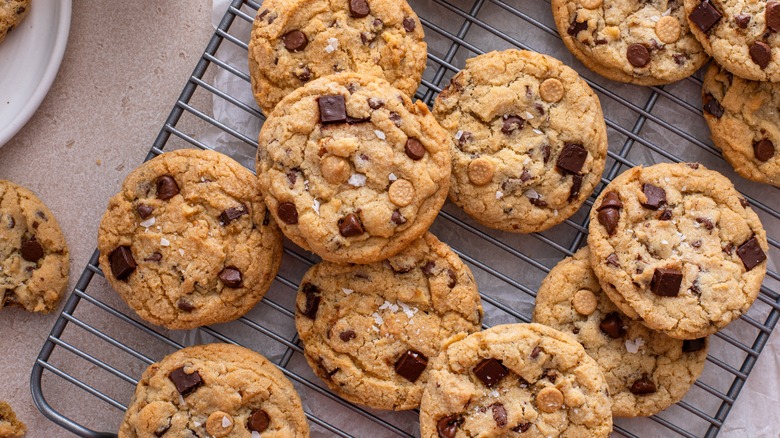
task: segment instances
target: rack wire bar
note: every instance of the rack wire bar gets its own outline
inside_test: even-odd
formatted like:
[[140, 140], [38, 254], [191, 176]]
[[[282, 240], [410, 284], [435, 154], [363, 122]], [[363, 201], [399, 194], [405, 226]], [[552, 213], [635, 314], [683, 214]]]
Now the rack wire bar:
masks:
[[[301, 394], [314, 436], [354, 436], [368, 429], [381, 436], [418, 436], [417, 412], [380, 412], [353, 405], [329, 391], [308, 369], [294, 325], [294, 296], [303, 273], [318, 258], [286, 242], [282, 268], [267, 296], [252, 312], [234, 322], [185, 332], [165, 332], [142, 323], [106, 286], [95, 251], [42, 348], [31, 374], [31, 388], [36, 406], [47, 417], [70, 432], [86, 437], [113, 437], [142, 371], [151, 363], [186, 345], [218, 341], [239, 344], [259, 351], [276, 363]], [[776, 202], [768, 205], [759, 198], [768, 191], [776, 198], [780, 191], [737, 178], [709, 141], [698, 101], [700, 74], [671, 86], [643, 88], [607, 82], [587, 70], [570, 57], [563, 60], [578, 70], [600, 97], [607, 121], [610, 144], [607, 169], [597, 192], [621, 172], [637, 164], [651, 164], [657, 160], [697, 161], [728, 174], [761, 218], [768, 233], [770, 259], [780, 260], [780, 215]], [[557, 227], [541, 234], [511, 235], [480, 227], [451, 204], [446, 204], [431, 230], [451, 246], [473, 270], [486, 311], [485, 328], [501, 323], [529, 321], [536, 291], [541, 280], [559, 260], [572, 254], [585, 243], [588, 225], [587, 211], [597, 194], [593, 195], [579, 212]], [[650, 419], [615, 420], [615, 435], [629, 437], [654, 436], [716, 437], [780, 317], [780, 274], [770, 269], [759, 298], [747, 314], [711, 339], [711, 350], [703, 375], [682, 402]], [[437, 11], [420, 15], [429, 43], [428, 66], [416, 96], [429, 105], [469, 56], [510, 47], [544, 51], [563, 47], [549, 16], [549, 3], [542, 0], [409, 0], [415, 10]], [[234, 148], [257, 148], [257, 128], [265, 118], [253, 102], [247, 102], [211, 83], [206, 75], [223, 74], [250, 87], [246, 64], [234, 65], [220, 49], [247, 51], [247, 30], [262, 2], [233, 0], [215, 31], [154, 142], [146, 159], [180, 147], [223, 150], [224, 143], [214, 144], [193, 133], [192, 127], [224, 133]], [[87, 394], [96, 408], [111, 410], [111, 424], [98, 424], [77, 416], [63, 401], [79, 393]], [[228, 104], [256, 122], [253, 129], [213, 116], [211, 107], [199, 108], [195, 95]], [[476, 249], [506, 256], [508, 263], [485, 262]], [[663, 115], [673, 110], [691, 117], [690, 125], [682, 125]], [[520, 265], [528, 275], [516, 276], [506, 271]], [[538, 14], [540, 4], [547, 14]]]

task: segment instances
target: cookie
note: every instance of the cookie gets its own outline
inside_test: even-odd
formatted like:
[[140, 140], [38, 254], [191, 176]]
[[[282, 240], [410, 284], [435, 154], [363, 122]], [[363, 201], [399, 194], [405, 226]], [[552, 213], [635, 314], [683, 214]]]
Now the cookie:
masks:
[[8, 403], [3, 401], [4, 402], [0, 402], [0, 437], [7, 438], [18, 438], [23, 436], [27, 430], [26, 425], [17, 419], [16, 415]]
[[0, 3], [0, 44], [5, 39], [6, 35], [16, 27], [24, 18], [29, 12], [31, 0], [5, 0]]
[[448, 137], [422, 102], [412, 103], [410, 98], [381, 79], [354, 73], [344, 73], [312, 81], [284, 98], [264, 124], [260, 133], [257, 160], [257, 174], [269, 208], [286, 236], [301, 247], [314, 252], [325, 260], [341, 263], [373, 263], [394, 255], [427, 231], [445, 200], [449, 186], [451, 161]]
[[612, 419], [606, 382], [597, 364], [571, 336], [539, 324], [513, 324], [497, 326], [468, 336], [453, 337], [431, 365], [430, 377], [423, 396], [420, 411], [421, 438], [445, 438], [483, 436], [516, 436], [512, 432], [527, 436], [607, 437], [612, 429]]
[[611, 80], [642, 85], [659, 85], [671, 83], [692, 75], [708, 60], [708, 55], [690, 31], [682, 1], [654, 0], [650, 1], [630, 0], [621, 1], [587, 0], [552, 0], [552, 11], [558, 31], [568, 49], [591, 70]]
[[575, 339], [582, 344], [589, 356], [596, 360], [604, 374], [612, 401], [612, 415], [626, 417], [654, 415], [681, 400], [702, 371], [707, 357], [708, 343], [706, 338], [687, 341], [675, 339], [649, 329], [639, 322], [629, 319], [612, 303], [601, 289], [598, 281], [590, 265], [590, 251], [585, 247], [576, 252], [573, 256], [565, 259], [552, 269], [539, 288], [536, 298], [533, 321], [574, 335]]
[[379, 409], [405, 410], [418, 407], [429, 372], [428, 364], [439, 352], [443, 341], [454, 334], [476, 332], [481, 328], [482, 307], [475, 281], [470, 270], [451, 249], [429, 232], [401, 252], [388, 260], [367, 265], [348, 265], [323, 262], [312, 267], [303, 278], [297, 298], [296, 326], [304, 347], [305, 357], [314, 371], [332, 390], [348, 400]]
[[253, 92], [260, 107], [267, 116], [283, 97], [312, 80], [344, 71], [358, 72], [383, 78], [409, 96], [414, 95], [426, 66], [427, 51], [422, 24], [405, 0], [266, 0], [256, 15], [249, 45], [249, 66]]
[[727, 178], [696, 163], [663, 163], [644, 168], [640, 166], [627, 170], [612, 181], [597, 199], [590, 214], [588, 243], [591, 253], [591, 263], [603, 289], [620, 310], [633, 319], [639, 319], [647, 326], [677, 339], [697, 339], [712, 334], [743, 314], [756, 298], [766, 271], [767, 238], [759, 219]]
[[69, 252], [61, 230], [53, 214], [33, 192], [9, 181], [0, 180], [0, 310], [6, 306], [17, 306], [31, 312], [42, 312], [47, 313], [55, 309], [68, 284], [69, 272]]
[[299, 396], [290, 382], [273, 364], [260, 354], [239, 346], [227, 344], [207, 344], [182, 349], [149, 366], [139, 382], [119, 430], [118, 438], [207, 436], [216, 438], [240, 436], [245, 437], [309, 437], [309, 430]]
[[527, 51], [507, 50], [502, 52], [492, 52], [467, 60], [466, 68], [456, 75], [435, 101], [434, 114], [452, 138], [453, 169], [449, 196], [451, 200], [484, 225], [506, 231], [526, 233], [548, 229], [574, 214], [600, 181], [607, 153], [606, 127], [598, 98], [576, 72], [550, 56]]
[[780, 186], [780, 152], [776, 152], [776, 145], [780, 145], [780, 116], [776, 109], [780, 107], [780, 84], [745, 80], [728, 72], [714, 62], [709, 68], [704, 79], [702, 93], [704, 117], [710, 129], [713, 142], [721, 149], [723, 155], [740, 175], [754, 181]]
[[748, 2], [740, 0], [684, 0], [685, 12], [693, 34], [715, 61], [734, 74], [746, 79], [758, 81], [780, 81], [780, 61], [776, 52], [780, 47], [780, 38], [776, 34], [780, 29], [780, 1], [753, 0]]
[[281, 233], [266, 208], [256, 187], [256, 179], [250, 171], [226, 156], [215, 152], [188, 149], [165, 153], [145, 163], [128, 175], [119, 193], [112, 198], [100, 225], [98, 240], [101, 268], [107, 279], [128, 305], [147, 321], [171, 329], [186, 329], [233, 320], [243, 315], [259, 302], [273, 281], [281, 260], [282, 248]]

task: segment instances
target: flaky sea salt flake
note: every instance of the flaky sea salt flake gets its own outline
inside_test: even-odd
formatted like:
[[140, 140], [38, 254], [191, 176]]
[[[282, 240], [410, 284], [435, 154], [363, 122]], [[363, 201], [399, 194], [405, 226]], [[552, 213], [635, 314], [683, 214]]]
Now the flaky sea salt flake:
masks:
[[332, 37], [327, 39], [328, 43], [328, 44], [325, 48], [326, 53], [331, 53], [335, 51], [339, 47], [339, 43], [338, 39]]

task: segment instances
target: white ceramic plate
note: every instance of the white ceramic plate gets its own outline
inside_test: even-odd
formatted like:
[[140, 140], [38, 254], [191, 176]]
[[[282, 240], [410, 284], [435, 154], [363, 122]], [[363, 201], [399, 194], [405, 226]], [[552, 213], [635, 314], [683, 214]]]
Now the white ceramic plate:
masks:
[[16, 28], [11, 31], [0, 45], [0, 148], [8, 141], [27, 123], [39, 106], [50, 88], [59, 68], [65, 49], [69, 33], [71, 16], [71, 0], [34, 0], [27, 16]]

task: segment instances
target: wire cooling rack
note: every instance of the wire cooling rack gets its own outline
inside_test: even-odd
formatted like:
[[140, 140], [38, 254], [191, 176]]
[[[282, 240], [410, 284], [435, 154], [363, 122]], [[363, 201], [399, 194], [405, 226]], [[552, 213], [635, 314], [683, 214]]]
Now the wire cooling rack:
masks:
[[[69, 431], [89, 438], [114, 436], [141, 372], [150, 364], [182, 346], [203, 342], [233, 342], [255, 349], [275, 361], [301, 394], [314, 436], [417, 436], [417, 411], [383, 412], [352, 405], [328, 391], [307, 367], [294, 326], [294, 297], [299, 278], [317, 258], [286, 242], [283, 266], [271, 290], [253, 311], [237, 321], [184, 333], [162, 331], [140, 321], [106, 285], [94, 254], [43, 347], [32, 373], [31, 384], [35, 403], [44, 415]], [[729, 176], [751, 203], [769, 232], [770, 259], [780, 260], [780, 212], [759, 200], [767, 200], [777, 208], [778, 189], [750, 183], [736, 176], [707, 139], [709, 135], [700, 115], [700, 75], [663, 88], [637, 87], [609, 82], [584, 69], [564, 48], [553, 25], [549, 5], [541, 0], [423, 0], [410, 2], [420, 12], [429, 44], [428, 66], [416, 97], [429, 104], [471, 55], [513, 47], [543, 51], [573, 66], [585, 77], [601, 99], [609, 131], [609, 157], [604, 177], [596, 192], [619, 173], [635, 165], [666, 161], [698, 161]], [[455, 249], [476, 275], [486, 312], [485, 325], [529, 321], [536, 289], [551, 267], [585, 243], [588, 210], [595, 196], [575, 216], [545, 234], [515, 235], [483, 229], [451, 204], [446, 205], [431, 230]], [[780, 275], [771, 269], [758, 299], [747, 315], [712, 337], [711, 351], [703, 374], [683, 401], [652, 418], [616, 420], [615, 434], [626, 436], [716, 436], [780, 316]], [[207, 79], [219, 73], [250, 84], [245, 62], [235, 65], [220, 56], [227, 49], [246, 51], [246, 30], [261, 4], [250, 1], [234, 0], [227, 11], [167, 119], [147, 158], [181, 147], [214, 148], [188, 131], [197, 127], [217, 130], [244, 147], [256, 148], [256, 132], [243, 132], [243, 127], [211, 115], [212, 108], [198, 108], [194, 102], [205, 101], [229, 105], [259, 125], [263, 119], [256, 107], [211, 84]]]

